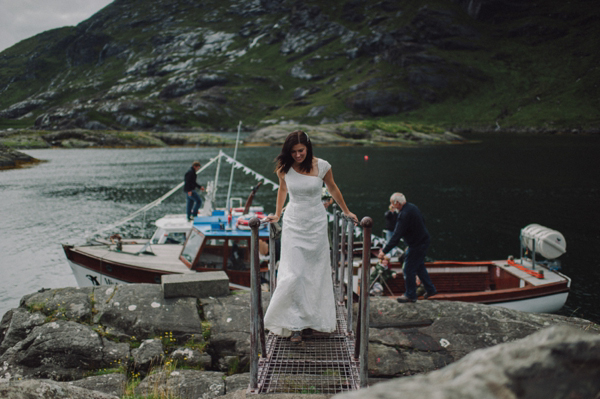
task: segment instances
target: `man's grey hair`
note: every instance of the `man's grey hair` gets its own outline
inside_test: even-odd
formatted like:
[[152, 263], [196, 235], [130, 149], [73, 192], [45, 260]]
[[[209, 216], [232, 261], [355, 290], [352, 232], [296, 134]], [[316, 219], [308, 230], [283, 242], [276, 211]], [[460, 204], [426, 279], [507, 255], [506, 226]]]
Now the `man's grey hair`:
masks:
[[397, 192], [391, 195], [393, 196], [390, 197], [390, 201], [394, 203], [397, 203], [404, 204], [407, 202], [405, 197], [404, 194]]

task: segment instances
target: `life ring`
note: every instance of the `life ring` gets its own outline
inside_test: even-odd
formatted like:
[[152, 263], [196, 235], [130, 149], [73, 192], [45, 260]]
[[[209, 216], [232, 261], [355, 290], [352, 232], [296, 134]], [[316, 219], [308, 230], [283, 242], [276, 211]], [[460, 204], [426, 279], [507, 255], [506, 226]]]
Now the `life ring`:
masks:
[[[239, 217], [238, 218], [236, 222], [236, 228], [242, 230], [250, 230], [249, 222], [252, 218], [256, 217], [262, 220], [266, 217], [264, 213], [262, 212], [255, 212], [257, 213], [243, 215]], [[259, 230], [260, 229], [266, 228], [266, 224], [259, 226]]]

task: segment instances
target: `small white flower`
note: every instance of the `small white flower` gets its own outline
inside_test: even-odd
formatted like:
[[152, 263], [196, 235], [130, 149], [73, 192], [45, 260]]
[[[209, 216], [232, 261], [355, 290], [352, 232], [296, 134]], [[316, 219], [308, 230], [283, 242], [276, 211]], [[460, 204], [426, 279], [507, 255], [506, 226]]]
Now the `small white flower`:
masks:
[[440, 340], [440, 345], [444, 348], [448, 347], [450, 344], [451, 343], [447, 340], [443, 338], [441, 339]]

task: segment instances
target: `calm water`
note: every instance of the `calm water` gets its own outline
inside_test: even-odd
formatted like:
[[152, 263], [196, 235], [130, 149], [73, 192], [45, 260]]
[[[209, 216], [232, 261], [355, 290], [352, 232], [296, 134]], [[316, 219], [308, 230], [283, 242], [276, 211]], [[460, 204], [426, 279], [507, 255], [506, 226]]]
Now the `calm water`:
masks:
[[[433, 241], [428, 256], [434, 259], [475, 260], [499, 259], [519, 253], [519, 230], [530, 223], [537, 223], [561, 231], [567, 240], [567, 253], [561, 257], [564, 273], [573, 278], [572, 291], [562, 313], [600, 322], [600, 209], [599, 165], [596, 157], [600, 152], [600, 137], [549, 136], [473, 136], [480, 142], [464, 145], [418, 148], [315, 148], [316, 155], [332, 162], [335, 179], [352, 211], [359, 216], [371, 215], [375, 222], [375, 233], [380, 234], [390, 192], [401, 191], [424, 212]], [[18, 304], [23, 295], [45, 288], [54, 288], [77, 285], [59, 244], [83, 242], [86, 235], [129, 214], [162, 195], [179, 183], [193, 160], [207, 161], [219, 151], [213, 148], [148, 149], [29, 150], [24, 152], [48, 162], [28, 168], [0, 172], [0, 274], [0, 315]], [[185, 204], [184, 193], [176, 193], [161, 205], [121, 229], [127, 234], [152, 234], [150, 222], [166, 213], [183, 213]], [[275, 181], [272, 161], [279, 148], [241, 148], [238, 152], [239, 161]], [[237, 169], [233, 192], [246, 194], [254, 183], [253, 179]], [[273, 212], [276, 192], [265, 185], [254, 200]], [[230, 170], [222, 169], [217, 206], [223, 206]]]

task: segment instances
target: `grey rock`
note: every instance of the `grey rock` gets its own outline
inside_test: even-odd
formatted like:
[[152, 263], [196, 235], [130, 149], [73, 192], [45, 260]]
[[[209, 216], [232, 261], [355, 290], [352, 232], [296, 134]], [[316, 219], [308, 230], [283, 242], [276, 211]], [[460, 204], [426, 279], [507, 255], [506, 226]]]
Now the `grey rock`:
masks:
[[207, 297], [227, 296], [230, 292], [229, 287], [229, 279], [227, 275], [224, 271], [218, 271], [214, 272], [181, 274], [165, 275], [161, 277], [161, 284], [165, 298], [190, 297], [194, 297], [198, 298]]
[[153, 127], [153, 123], [143, 118], [137, 117], [133, 115], [129, 114], [122, 115], [116, 115], [116, 121], [120, 124], [128, 128], [133, 129]]
[[206, 370], [212, 368], [212, 357], [207, 353], [200, 352], [199, 350], [188, 348], [178, 348], [168, 356], [175, 361], [178, 366], [188, 366], [194, 368], [202, 368]]
[[0, 324], [0, 355], [4, 353], [8, 349], [12, 347], [22, 340], [26, 338], [33, 328], [45, 323], [45, 316], [39, 312], [31, 313], [26, 310], [21, 308], [12, 309], [5, 313]]
[[85, 123], [83, 127], [86, 129], [93, 130], [107, 130], [108, 128], [107, 126], [97, 121], [89, 121]]
[[152, 77], [148, 77], [137, 81], [120, 84], [112, 86], [105, 97], [112, 98], [128, 94], [142, 92], [148, 90], [157, 84], [157, 79]]
[[317, 117], [323, 113], [325, 111], [326, 107], [327, 106], [315, 106], [314, 108], [313, 106], [307, 115], [307, 116], [312, 117]]
[[350, 140], [337, 134], [335, 127], [324, 125], [326, 126], [313, 126], [297, 124], [298, 123], [284, 124], [280, 124], [268, 126], [257, 130], [253, 132], [245, 138], [245, 142], [251, 143], [254, 142], [264, 142], [272, 144], [282, 144], [285, 140], [288, 134], [296, 130], [304, 130], [310, 134], [311, 141], [320, 144], [331, 144], [348, 143]]
[[[369, 370], [371, 377], [385, 377], [416, 374], [437, 369], [460, 359], [474, 350], [481, 349], [523, 338], [541, 329], [554, 325], [563, 325], [581, 328], [589, 328], [593, 325], [585, 320], [555, 315], [520, 312], [503, 308], [471, 303], [438, 301], [420, 301], [409, 306], [401, 304], [384, 297], [371, 297], [370, 301]], [[412, 327], [401, 327], [412, 323]], [[389, 327], [396, 325], [400, 327]]]
[[[22, 163], [31, 163], [37, 160], [29, 155], [28, 155], [16, 150], [4, 146], [0, 144], [0, 168], [13, 168]], [[43, 142], [41, 146], [43, 148]]]
[[49, 378], [57, 380], [67, 380], [80, 379], [86, 371], [102, 368], [115, 368], [121, 364], [126, 365], [129, 357], [129, 348], [127, 344], [115, 343], [102, 337], [90, 327], [70, 321], [58, 320], [34, 328], [26, 338], [6, 351], [0, 358], [0, 364], [4, 364], [0, 371], [3, 377], [9, 379], [24, 378]]
[[192, 336], [201, 336], [202, 331], [201, 323], [195, 298], [185, 298], [165, 299], [159, 284], [127, 284], [100, 288], [94, 291], [97, 312], [94, 318], [94, 323], [102, 324], [112, 334], [126, 338], [133, 336], [140, 340], [170, 333], [176, 341], [186, 340]]
[[204, 74], [195, 79], [194, 85], [196, 90], [205, 90], [215, 86], [225, 85], [229, 81], [225, 77], [214, 74]]
[[292, 95], [292, 96], [294, 100], [298, 100], [302, 99], [307, 95], [308, 95], [310, 91], [311, 90], [300, 87], [299, 87], [295, 89]]
[[[91, 322], [92, 301], [91, 296], [92, 291], [89, 289], [73, 287], [67, 287], [53, 290], [44, 290], [24, 296], [20, 302], [20, 306], [24, 308], [31, 307], [39, 307], [42, 312], [46, 315], [63, 317], [69, 320]], [[68, 138], [83, 139], [84, 134], [77, 132], [62, 132], [55, 135], [48, 135], [45, 139], [50, 142], [57, 141], [61, 141]]]
[[[234, 355], [224, 355], [218, 359], [216, 366], [217, 370], [229, 373], [235, 372], [238, 370], [240, 363], [240, 356]], [[247, 361], [249, 359], [244, 359]], [[242, 339], [244, 338], [242, 335]]]
[[[202, 299], [204, 314], [211, 327], [210, 344], [210, 350], [214, 359], [221, 359], [218, 367], [222, 370], [229, 370], [233, 362], [237, 362], [236, 368], [242, 369], [248, 364], [250, 352], [250, 342], [251, 320], [249, 316], [250, 302], [251, 296], [245, 292], [240, 294], [211, 299]], [[263, 307], [265, 311], [270, 297], [269, 293], [263, 293], [262, 298]]]
[[0, 397], [10, 399], [103, 399], [118, 399], [119, 396], [88, 389], [59, 382], [47, 380], [28, 380], [5, 382], [0, 382]]
[[110, 374], [107, 374], [89, 377], [69, 382], [65, 384], [87, 389], [91, 391], [98, 391], [110, 395], [121, 397], [125, 395], [125, 392], [127, 383], [127, 379], [126, 375], [119, 373], [114, 373]]
[[247, 390], [249, 386], [250, 380], [250, 373], [244, 373], [240, 374], [236, 374], [229, 376], [225, 378], [225, 387], [226, 393], [230, 393], [241, 390]]
[[46, 101], [42, 99], [31, 99], [16, 103], [12, 105], [6, 109], [0, 111], [0, 118], [13, 119], [23, 116], [31, 111], [36, 109], [42, 105], [46, 103]]
[[224, 373], [211, 371], [181, 370], [176, 370], [169, 373], [165, 372], [160, 372], [147, 377], [136, 387], [135, 391], [136, 395], [151, 395], [153, 394], [157, 397], [177, 397], [183, 399], [195, 399], [199, 398], [206, 399], [216, 398], [225, 394], [225, 388]]
[[157, 339], [147, 339], [142, 342], [139, 348], [133, 349], [131, 352], [134, 362], [134, 368], [137, 370], [141, 370], [146, 371], [159, 364], [163, 361], [164, 355], [164, 350], [162, 342]]
[[170, 80], [168, 84], [160, 91], [159, 98], [170, 99], [180, 97], [193, 92], [195, 89], [195, 84], [194, 80], [187, 77], [177, 77], [177, 79]]
[[423, 375], [398, 379], [378, 384], [370, 388], [354, 392], [333, 396], [337, 399], [389, 399], [407, 396], [414, 396], [415, 391], [422, 397], [443, 399], [516, 398], [589, 398], [597, 398], [600, 391], [600, 362], [600, 335], [589, 333], [567, 326], [554, 326], [535, 333], [523, 339], [472, 352], [459, 361], [442, 369]]
[[304, 66], [302, 62], [301, 62], [291, 67], [289, 71], [290, 76], [294, 78], [305, 80], [313, 80], [320, 79], [320, 76], [314, 75], [306, 71]]

